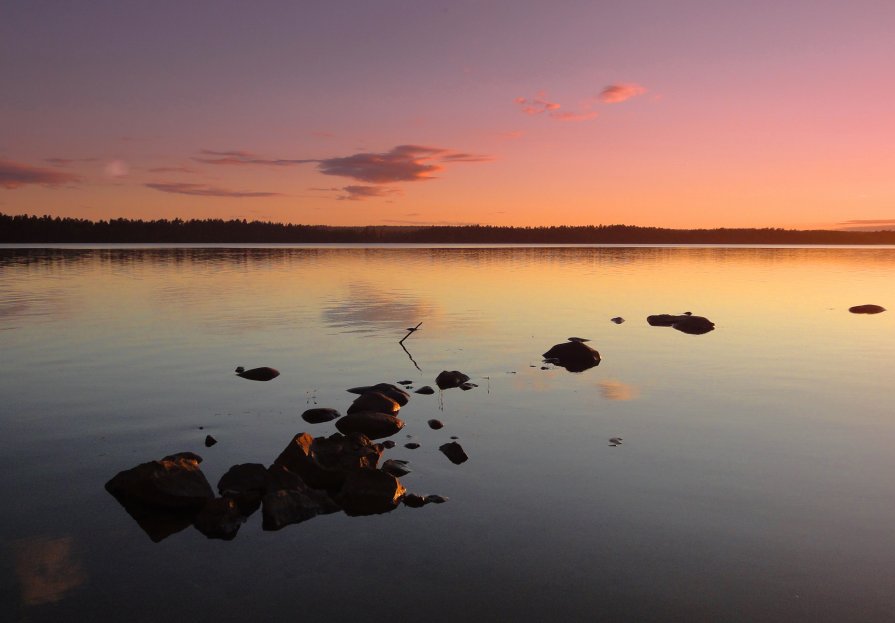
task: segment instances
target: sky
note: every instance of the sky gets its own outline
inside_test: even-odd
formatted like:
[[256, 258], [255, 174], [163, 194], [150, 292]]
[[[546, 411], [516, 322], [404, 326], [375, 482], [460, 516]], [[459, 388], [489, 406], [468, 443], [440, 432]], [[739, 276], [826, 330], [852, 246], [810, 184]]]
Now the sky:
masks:
[[754, 0], [748, 3], [696, 0], [563, 1], [423, 0], [81, 1], [4, 0], [0, 10], [0, 212], [90, 218], [239, 218], [327, 225], [489, 224], [518, 226], [623, 224], [683, 228], [700, 227], [895, 228], [895, 5], [891, 0]]

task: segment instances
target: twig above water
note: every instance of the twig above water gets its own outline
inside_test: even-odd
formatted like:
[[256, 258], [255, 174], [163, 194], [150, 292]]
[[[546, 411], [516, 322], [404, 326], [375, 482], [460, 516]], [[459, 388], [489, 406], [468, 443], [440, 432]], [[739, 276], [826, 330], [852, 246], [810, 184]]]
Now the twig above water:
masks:
[[407, 328], [408, 333], [400, 340], [399, 339], [399, 344], [403, 344], [404, 341], [411, 335], [419, 329], [423, 322], [419, 322], [415, 327]]

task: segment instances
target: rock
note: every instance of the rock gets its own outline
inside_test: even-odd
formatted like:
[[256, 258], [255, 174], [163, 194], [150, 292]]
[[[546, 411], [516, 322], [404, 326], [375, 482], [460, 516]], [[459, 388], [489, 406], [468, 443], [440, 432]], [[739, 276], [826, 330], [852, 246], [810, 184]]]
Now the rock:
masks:
[[200, 457], [191, 453], [181, 453], [166, 457], [159, 461], [151, 461], [121, 472], [108, 481], [105, 486], [106, 490], [116, 497], [158, 508], [177, 509], [201, 509], [214, 494], [209, 483], [199, 467]]
[[855, 306], [849, 308], [849, 312], [856, 314], [875, 314], [880, 313], [886, 311], [885, 308], [878, 305], [870, 304], [861, 305]]
[[478, 385], [470, 382], [467, 382], [460, 384], [459, 387], [461, 390], [466, 391], [470, 390], [476, 387], [478, 387]]
[[210, 539], [232, 540], [235, 536], [243, 522], [244, 518], [236, 501], [230, 498], [222, 497], [209, 500], [196, 517], [194, 523], [195, 528]]
[[262, 499], [262, 528], [267, 531], [276, 531], [290, 524], [299, 523], [310, 519], [325, 511], [320, 504], [302, 491], [282, 489], [266, 493]]
[[247, 517], [256, 511], [260, 505], [263, 494], [271, 487], [272, 481], [271, 473], [262, 465], [255, 463], [233, 465], [221, 478], [217, 484], [218, 493], [225, 497], [234, 499], [237, 504], [242, 515]]
[[551, 360], [555, 361], [556, 365], [563, 367], [570, 372], [581, 372], [596, 366], [601, 362], [600, 353], [582, 342], [574, 341], [564, 343], [555, 345], [542, 355], [546, 360]]
[[405, 448], [410, 449], [416, 449], [420, 447], [420, 444], [415, 442], [409, 442], [404, 445]]
[[279, 376], [280, 372], [275, 369], [268, 367], [260, 367], [249, 370], [242, 370], [238, 367], [236, 373], [238, 377], [256, 381], [268, 381]]
[[395, 509], [406, 490], [397, 478], [381, 470], [358, 470], [348, 474], [337, 498], [346, 514], [353, 516], [376, 514], [387, 512]]
[[156, 543], [160, 542], [169, 536], [185, 529], [192, 525], [198, 511], [194, 509], [173, 509], [154, 507], [134, 500], [116, 496], [116, 500], [135, 521], [151, 540]]
[[419, 508], [427, 504], [428, 502], [425, 498], [417, 494], [411, 494], [405, 494], [402, 500], [403, 504], [409, 507], [414, 508]]
[[296, 475], [310, 487], [320, 489], [338, 489], [344, 481], [346, 472], [359, 469], [375, 469], [383, 451], [383, 446], [374, 443], [362, 433], [352, 433], [347, 436], [337, 433], [327, 438], [322, 437], [312, 438], [308, 433], [302, 433], [295, 436], [292, 441], [275, 460], [274, 465], [281, 466]]
[[453, 464], [461, 464], [467, 461], [468, 457], [458, 442], [451, 442], [441, 445], [439, 449]]
[[305, 411], [301, 416], [304, 421], [314, 424], [323, 423], [331, 421], [341, 417], [341, 415], [337, 410], [330, 408], [312, 408]]
[[435, 419], [430, 419], [428, 422], [429, 427], [434, 430], [438, 430], [443, 428], [444, 424], [439, 420]]
[[210, 447], [216, 444], [217, 440], [212, 436], [211, 435], [207, 435], [204, 442], [206, 447]]
[[403, 381], [398, 381], [397, 384], [401, 385], [408, 386], [413, 384], [413, 381], [409, 380], [401, 380]]
[[381, 443], [381, 444], [384, 448], [389, 449], [393, 448], [396, 446], [396, 442], [392, 440], [386, 440], [382, 442]]
[[615, 317], [611, 319], [611, 323], [612, 322], [616, 324], [621, 324], [625, 321], [624, 318], [620, 317]]
[[393, 435], [404, 427], [404, 422], [393, 415], [369, 411], [358, 411], [345, 416], [336, 421], [336, 428], [344, 434], [355, 433], [362, 433], [372, 439], [377, 439]]
[[647, 317], [647, 322], [652, 326], [670, 326], [682, 332], [697, 335], [707, 333], [713, 330], [715, 326], [713, 322], [704, 317], [692, 315], [689, 311], [679, 315], [664, 314], [652, 315]]
[[412, 472], [407, 466], [409, 462], [396, 459], [390, 459], [383, 462], [381, 469], [387, 473], [397, 478], [402, 477]]
[[393, 399], [379, 392], [372, 391], [363, 394], [358, 397], [347, 410], [347, 414], [351, 414], [363, 411], [382, 413], [396, 415], [400, 409], [400, 405]]
[[425, 497], [426, 503], [434, 503], [438, 504], [445, 503], [449, 499], [442, 496], [435, 494], [430, 494]]
[[450, 439], [455, 440], [459, 439], [459, 437], [457, 436], [451, 436]]
[[578, 337], [570, 337], [566, 339], [571, 342], [577, 342], [582, 343], [591, 341], [590, 340], [590, 339]]
[[371, 392], [378, 392], [396, 401], [400, 406], [404, 406], [408, 403], [410, 395], [403, 389], [391, 384], [385, 383], [381, 383], [371, 386], [364, 386], [351, 388], [346, 391], [360, 395]]
[[428, 395], [435, 394], [435, 390], [431, 387], [427, 385], [419, 388], [414, 392], [418, 394]]
[[436, 381], [437, 386], [442, 390], [458, 387], [470, 380], [470, 377], [463, 373], [455, 370], [453, 371], [447, 371], [445, 370], [438, 374]]

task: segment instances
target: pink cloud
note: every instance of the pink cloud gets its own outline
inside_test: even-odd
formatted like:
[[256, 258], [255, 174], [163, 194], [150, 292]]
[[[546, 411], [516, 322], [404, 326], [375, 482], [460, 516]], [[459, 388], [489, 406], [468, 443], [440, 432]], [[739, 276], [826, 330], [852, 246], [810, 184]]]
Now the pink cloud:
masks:
[[550, 114], [551, 117], [560, 121], [571, 122], [584, 121], [596, 118], [598, 115], [598, 111], [587, 111], [578, 113], [562, 111], [564, 112], [556, 111]]
[[30, 184], [35, 184], [47, 186], [57, 186], [78, 181], [81, 179], [74, 175], [51, 169], [42, 168], [0, 159], [0, 188], [12, 190]]
[[196, 170], [188, 167], [178, 167], [159, 167], [148, 169], [149, 172], [160, 173], [196, 173]]
[[283, 196], [279, 193], [252, 191], [232, 191], [213, 187], [201, 184], [185, 183], [146, 183], [145, 186], [162, 192], [198, 196], [230, 197], [234, 198], [257, 197], [270, 197]]
[[341, 188], [346, 194], [338, 197], [339, 200], [351, 200], [358, 201], [373, 198], [380, 198], [392, 196], [401, 193], [400, 189], [390, 187], [357, 185], [350, 185]]
[[534, 98], [529, 99], [522, 97], [517, 97], [514, 101], [520, 106], [520, 110], [524, 113], [532, 116], [542, 114], [546, 112], [558, 110], [561, 106], [560, 104], [546, 100], [543, 95], [539, 94], [539, 96]]
[[545, 114], [549, 117], [556, 120], [569, 122], [574, 121], [583, 121], [592, 119], [596, 117], [598, 113], [594, 111], [590, 110], [592, 103], [588, 102], [582, 107], [580, 111], [568, 111], [560, 110], [562, 107], [559, 103], [547, 101], [545, 93], [541, 92], [534, 98], [530, 98], [518, 97], [514, 100], [520, 107], [521, 112], [531, 116], [541, 115]]
[[646, 88], [636, 83], [621, 83], [607, 86], [601, 91], [600, 100], [605, 103], [619, 103], [648, 92]]

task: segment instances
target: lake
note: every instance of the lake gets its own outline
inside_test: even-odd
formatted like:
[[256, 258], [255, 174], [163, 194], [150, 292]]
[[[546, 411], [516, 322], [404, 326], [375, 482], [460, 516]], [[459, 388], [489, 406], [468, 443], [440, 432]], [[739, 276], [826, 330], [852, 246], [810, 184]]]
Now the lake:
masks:
[[[893, 621], [895, 611], [895, 248], [575, 247], [107, 247], [0, 248], [0, 463], [3, 473], [1, 610], [13, 621], [272, 621], [289, 619], [331, 621]], [[441, 370], [461, 370], [479, 387], [412, 396], [399, 415], [407, 423], [383, 458], [407, 459], [413, 472], [400, 479], [410, 492], [443, 495], [448, 502], [369, 516], [324, 515], [275, 531], [262, 530], [260, 511], [249, 517], [232, 541], [212, 540], [190, 527], [154, 543], [103, 486], [119, 471], [180, 451], [196, 451], [212, 487], [234, 463], [271, 463], [297, 432], [331, 435], [334, 423], [306, 424], [300, 414], [311, 407], [332, 407], [344, 413], [355, 397], [346, 388], [408, 379], [414, 388], [430, 385]], [[588, 338], [603, 360], [579, 374], [542, 361], [542, 352], [571, 336]], [[647, 324], [647, 315], [687, 311], [710, 318], [716, 330], [699, 336]], [[239, 367], [274, 366], [282, 375], [268, 383], [235, 377]], [[437, 449], [455, 435], [470, 459], [456, 466]], [[848, 313], [850, 305], [877, 303], [892, 311], [871, 316]], [[418, 331], [399, 344], [407, 328], [422, 322]], [[433, 417], [446, 424], [440, 431], [426, 426]], [[206, 449], [207, 433], [219, 442]]]

